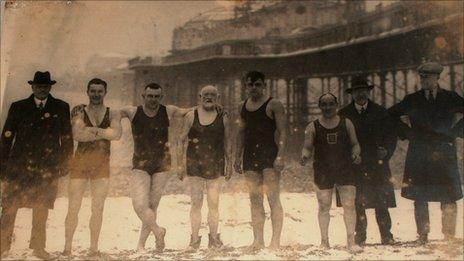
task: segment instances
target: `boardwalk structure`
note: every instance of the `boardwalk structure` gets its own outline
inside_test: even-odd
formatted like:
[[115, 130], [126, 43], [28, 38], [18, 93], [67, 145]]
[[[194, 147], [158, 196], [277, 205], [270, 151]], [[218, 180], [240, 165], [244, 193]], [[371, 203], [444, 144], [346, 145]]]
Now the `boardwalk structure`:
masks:
[[[463, 90], [463, 22], [464, 4], [459, 1], [409, 1], [399, 2], [367, 12], [357, 6], [362, 1], [332, 1], [328, 8], [343, 17], [317, 28], [303, 29], [296, 33], [276, 35], [270, 34], [254, 39], [229, 39], [213, 42], [187, 49], [179, 49], [179, 42], [173, 44], [172, 53], [155, 64], [150, 57], [130, 59], [129, 68], [135, 71], [135, 86], [134, 104], [140, 104], [140, 94], [145, 84], [154, 80], [164, 86], [167, 94], [167, 102], [185, 106], [196, 105], [199, 89], [202, 85], [211, 84], [218, 86], [222, 94], [222, 102], [225, 108], [230, 109], [246, 96], [240, 80], [248, 70], [260, 70], [266, 74], [269, 93], [283, 102], [288, 113], [290, 143], [299, 144], [302, 139], [302, 128], [319, 113], [317, 106], [317, 98], [321, 93], [330, 92], [336, 94], [343, 105], [349, 102], [349, 96], [343, 91], [350, 86], [350, 77], [355, 74], [364, 73], [375, 85], [373, 99], [384, 106], [389, 107], [402, 99], [404, 95], [418, 90], [417, 77], [415, 68], [424, 61], [437, 61], [446, 66], [442, 75], [441, 84], [444, 88], [454, 90], [462, 96]], [[253, 12], [266, 12], [261, 9], [271, 8], [267, 6], [220, 22], [224, 24], [231, 23], [239, 27], [252, 22]], [[298, 9], [287, 6], [298, 1], [275, 3], [273, 9], [280, 8], [290, 16], [292, 11]], [[319, 1], [300, 1], [317, 3]], [[272, 17], [272, 9], [268, 11]]]

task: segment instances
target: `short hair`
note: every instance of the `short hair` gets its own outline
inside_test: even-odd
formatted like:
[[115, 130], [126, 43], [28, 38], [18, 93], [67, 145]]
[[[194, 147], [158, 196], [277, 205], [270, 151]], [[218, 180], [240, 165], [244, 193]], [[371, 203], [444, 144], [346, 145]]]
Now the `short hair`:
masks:
[[265, 79], [265, 75], [261, 72], [257, 71], [251, 71], [247, 73], [244, 79], [245, 81], [245, 82], [249, 79], [250, 79], [252, 83], [253, 83], [261, 79], [264, 83]]
[[318, 104], [320, 104], [323, 97], [328, 95], [332, 97], [333, 97], [333, 98], [338, 105], [338, 100], [336, 96], [333, 94], [329, 92], [327, 93], [325, 93], [320, 96], [318, 100]]
[[103, 85], [106, 93], [107, 89], [107, 83], [103, 80], [98, 78], [94, 78], [90, 80], [87, 85], [87, 92], [89, 89], [91, 84], [92, 85]]
[[158, 84], [156, 83], [148, 83], [150, 84], [146, 85], [144, 89], [145, 89], [145, 90], [149, 88], [154, 90], [161, 89], [163, 88]]

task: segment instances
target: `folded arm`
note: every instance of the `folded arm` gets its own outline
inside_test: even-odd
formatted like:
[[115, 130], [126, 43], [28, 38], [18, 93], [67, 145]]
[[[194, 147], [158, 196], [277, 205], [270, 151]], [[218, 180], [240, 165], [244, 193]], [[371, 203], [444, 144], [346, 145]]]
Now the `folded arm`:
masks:
[[74, 140], [75, 140], [79, 142], [88, 142], [98, 140], [102, 138], [103, 137], [98, 137], [97, 134], [98, 128], [96, 127], [87, 127], [84, 122], [83, 119], [83, 113], [79, 113], [72, 117], [72, 132]]
[[101, 128], [97, 128], [96, 132], [96, 136], [103, 139], [110, 140], [119, 140], [121, 136], [122, 132], [121, 121], [121, 115], [119, 111], [112, 111], [111, 110], [110, 115], [111, 122], [109, 127], [105, 129]]

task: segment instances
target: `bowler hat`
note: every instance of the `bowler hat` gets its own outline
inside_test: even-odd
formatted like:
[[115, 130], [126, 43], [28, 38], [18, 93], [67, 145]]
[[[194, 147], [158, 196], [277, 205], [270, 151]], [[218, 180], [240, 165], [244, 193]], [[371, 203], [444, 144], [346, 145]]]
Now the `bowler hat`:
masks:
[[47, 85], [52, 85], [56, 83], [56, 81], [55, 80], [51, 80], [50, 74], [48, 71], [44, 72], [37, 71], [34, 75], [34, 79], [32, 81], [28, 81], [28, 83], [32, 85], [32, 84]]
[[424, 63], [417, 68], [418, 73], [421, 75], [437, 74], [439, 75], [443, 71], [443, 67], [441, 64], [434, 62], [426, 62], [428, 63]]
[[365, 77], [364, 77], [360, 75], [355, 75], [357, 76], [353, 76], [351, 80], [351, 87], [347, 89], [346, 90], [347, 93], [351, 93], [353, 90], [360, 89], [368, 89], [370, 90], [374, 88], [374, 85], [368, 83], [368, 82]]

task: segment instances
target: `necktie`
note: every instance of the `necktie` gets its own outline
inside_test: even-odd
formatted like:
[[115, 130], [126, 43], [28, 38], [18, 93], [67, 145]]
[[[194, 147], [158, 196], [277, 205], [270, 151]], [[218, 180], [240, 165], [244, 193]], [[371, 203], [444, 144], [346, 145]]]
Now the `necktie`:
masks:
[[40, 110], [42, 110], [44, 107], [43, 102], [39, 102], [39, 104], [37, 108]]
[[360, 115], [363, 116], [367, 115], [366, 114], [366, 111], [364, 107], [361, 107], [360, 111]]
[[431, 90], [430, 90], [428, 92], [428, 101], [431, 105], [432, 104], [435, 102], [435, 99], [433, 95], [433, 91]]

